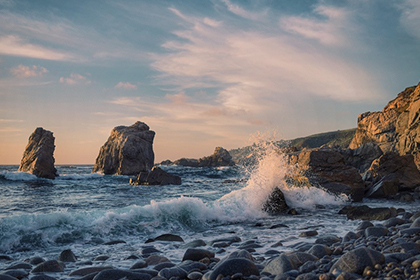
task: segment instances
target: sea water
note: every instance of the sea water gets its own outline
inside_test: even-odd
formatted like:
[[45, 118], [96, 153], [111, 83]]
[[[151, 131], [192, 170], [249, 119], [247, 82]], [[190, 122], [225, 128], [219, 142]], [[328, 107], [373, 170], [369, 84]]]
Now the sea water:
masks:
[[[55, 259], [63, 249], [71, 249], [81, 261], [88, 261], [99, 255], [106, 255], [110, 257], [105, 263], [127, 269], [133, 262], [126, 258], [131, 255], [141, 256], [141, 251], [148, 239], [167, 233], [180, 235], [186, 243], [199, 239], [208, 242], [225, 237], [238, 236], [242, 241], [253, 240], [261, 245], [254, 254], [263, 256], [275, 244], [280, 241], [283, 245], [275, 248], [279, 251], [290, 251], [301, 242], [314, 242], [317, 237], [299, 237], [300, 233], [309, 229], [318, 231], [319, 235], [332, 234], [342, 237], [349, 231], [354, 231], [359, 221], [347, 220], [345, 215], [339, 215], [338, 211], [349, 202], [346, 196], [336, 196], [316, 187], [298, 187], [286, 184], [284, 178], [292, 169], [278, 149], [265, 147], [258, 159], [259, 163], [251, 168], [240, 166], [211, 168], [207, 167], [197, 168], [177, 166], [161, 166], [167, 172], [182, 177], [182, 185], [161, 186], [129, 185], [130, 176], [114, 176], [91, 173], [92, 165], [57, 165], [59, 176], [54, 180], [36, 178], [32, 174], [17, 172], [18, 166], [0, 166], [0, 253], [19, 260], [39, 255], [47, 259]], [[300, 215], [279, 215], [271, 216], [260, 209], [275, 186], [283, 190], [288, 206], [295, 208]], [[186, 249], [179, 242], [153, 242], [154, 246], [173, 262], [179, 263]], [[393, 201], [365, 200], [364, 204], [378, 206], [392, 206], [410, 211], [420, 211], [418, 203], [405, 204]], [[216, 256], [220, 258], [239, 248], [234, 245], [224, 248], [204, 247], [216, 252]], [[125, 242], [110, 246], [103, 242], [121, 240]]]

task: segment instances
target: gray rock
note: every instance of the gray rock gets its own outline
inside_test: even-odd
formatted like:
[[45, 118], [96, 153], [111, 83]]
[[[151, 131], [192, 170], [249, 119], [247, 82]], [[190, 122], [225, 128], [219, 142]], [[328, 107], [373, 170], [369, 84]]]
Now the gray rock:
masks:
[[369, 227], [365, 229], [365, 237], [369, 237], [373, 236], [378, 237], [385, 236], [387, 235], [389, 231], [386, 227], [378, 226], [372, 226], [374, 227]]
[[93, 279], [94, 280], [118, 280], [123, 278], [129, 280], [149, 280], [152, 278], [149, 274], [141, 273], [136, 273], [126, 270], [115, 269], [111, 269], [109, 270], [104, 270], [98, 273]]
[[415, 219], [410, 226], [410, 228], [419, 228], [420, 226], [420, 217], [419, 217]]
[[152, 255], [148, 257], [144, 260], [148, 265], [155, 265], [159, 263], [166, 262], [170, 261], [166, 257], [157, 255]]
[[170, 268], [165, 268], [159, 271], [158, 276], [165, 277], [163, 278], [169, 279], [173, 277], [178, 277], [179, 279], [183, 279], [187, 277], [188, 273], [183, 269], [179, 267], [172, 267]]
[[214, 153], [210, 156], [204, 157], [199, 159], [198, 162], [198, 166], [201, 167], [210, 167], [227, 166], [231, 166], [235, 165], [235, 162], [233, 161], [231, 156], [227, 150], [221, 147], [216, 147]]
[[343, 238], [342, 242], [345, 243], [343, 242], [348, 242], [348, 241], [357, 239], [358, 237], [356, 233], [352, 232], [348, 232]]
[[405, 220], [399, 218], [393, 217], [387, 220], [382, 223], [383, 225], [384, 226], [389, 228], [390, 227], [396, 226], [397, 225], [401, 225], [405, 223]]
[[63, 263], [56, 260], [50, 260], [39, 264], [34, 268], [33, 268], [31, 272], [33, 273], [46, 272], [63, 272], [64, 270], [65, 265]]
[[197, 271], [198, 270], [203, 271], [208, 269], [207, 265], [206, 265], [203, 263], [198, 261], [194, 261], [186, 260], [188, 261], [184, 261], [177, 266], [183, 269], [189, 273], [193, 271]]
[[165, 268], [170, 268], [176, 266], [174, 263], [170, 262], [163, 262], [165, 263], [160, 263], [155, 266], [154, 269], [155, 270], [159, 271]]
[[317, 275], [314, 273], [305, 273], [300, 275], [294, 280], [317, 280], [319, 279]]
[[75, 270], [70, 273], [69, 276], [85, 276], [89, 274], [96, 273], [105, 270], [113, 269], [113, 267], [107, 266], [102, 267], [96, 266], [94, 267], [87, 267]]
[[326, 255], [330, 255], [332, 254], [332, 250], [328, 247], [326, 245], [320, 244], [314, 244], [307, 252], [307, 253], [312, 255], [318, 258], [321, 258], [325, 256]]
[[75, 262], [77, 261], [76, 257], [73, 252], [69, 249], [68, 249], [61, 252], [58, 258], [59, 261], [66, 262]]
[[115, 127], [111, 132], [111, 134], [107, 141], [101, 148], [92, 172], [102, 172], [105, 174], [128, 175], [137, 175], [141, 172], [149, 171], [153, 167], [154, 163], [153, 140], [154, 140], [155, 132], [150, 130], [146, 124], [138, 121], [130, 127], [122, 126]]
[[130, 269], [139, 269], [144, 268], [148, 266], [146, 262], [142, 260], [141, 260], [139, 261], [138, 261], [131, 266]]
[[194, 240], [190, 242], [189, 242], [182, 246], [182, 248], [193, 248], [205, 246], [207, 245], [206, 242], [200, 239], [196, 240]]
[[215, 253], [204, 249], [190, 248], [189, 250], [188, 248], [184, 254], [182, 261], [188, 260], [197, 261], [198, 261], [205, 258], [213, 258], [215, 255]]
[[228, 259], [239, 258], [244, 258], [249, 260], [254, 261], [254, 259], [251, 253], [246, 250], [240, 250], [232, 253], [227, 257]]
[[18, 280], [18, 279], [12, 276], [2, 273], [0, 273], [0, 280]]
[[178, 242], [184, 242], [184, 240], [180, 236], [172, 234], [163, 234], [155, 238], [150, 240], [151, 241], [147, 241], [144, 243], [148, 243], [154, 241], [161, 241]]
[[42, 178], [53, 179], [58, 176], [56, 168], [54, 166], [55, 160], [53, 155], [54, 153], [55, 147], [54, 143], [55, 139], [52, 132], [45, 130], [39, 126], [30, 136], [21, 161], [18, 171], [23, 172], [28, 172], [38, 177]]
[[315, 256], [311, 254], [302, 252], [294, 252], [288, 255], [288, 257], [290, 262], [294, 268], [294, 269], [298, 269], [300, 266], [309, 261], [315, 261], [319, 259]]
[[46, 275], [36, 275], [32, 277], [31, 276], [30, 280], [56, 280], [56, 278]]
[[7, 270], [4, 272], [2, 273], [13, 277], [14, 277], [18, 279], [22, 279], [28, 276], [29, 275], [29, 271], [28, 270], [20, 269], [13, 269], [11, 270]]
[[348, 219], [353, 220], [361, 219], [362, 220], [386, 220], [396, 215], [397, 214], [392, 211], [392, 209], [384, 207], [374, 208], [364, 205], [360, 205], [362, 206], [354, 206], [349, 208], [346, 214]]
[[230, 237], [222, 238], [211, 241], [209, 245], [212, 246], [216, 243], [223, 242], [225, 242], [229, 244], [229, 245], [233, 243], [240, 242], [241, 242], [241, 238], [237, 236], [232, 236], [234, 237]]
[[338, 236], [330, 234], [326, 234], [328, 235], [323, 235], [318, 237], [315, 242], [317, 244], [323, 244], [327, 246], [331, 246], [333, 244], [341, 241], [341, 240]]
[[209, 280], [216, 280], [219, 275], [227, 276], [231, 276], [235, 274], [240, 273], [244, 276], [248, 276], [253, 275], [260, 276], [259, 271], [257, 266], [251, 261], [247, 259], [239, 258], [233, 258], [231, 259], [227, 259], [223, 261], [218, 263], [214, 268], [214, 269], [209, 276]]
[[280, 256], [272, 260], [267, 264], [263, 270], [263, 272], [265, 272], [269, 273], [273, 275], [279, 275], [291, 270], [295, 269], [295, 268], [289, 259], [285, 254], [281, 254]]
[[339, 260], [331, 267], [330, 272], [332, 272], [336, 269], [346, 272], [353, 273], [362, 274], [365, 267], [368, 266], [374, 267], [376, 264], [380, 264], [384, 263], [385, 259], [384, 255], [379, 252], [365, 247], [361, 247], [348, 252], [341, 256]]
[[5, 268], [4, 270], [19, 269], [23, 269], [30, 270], [32, 269], [32, 265], [27, 263], [16, 263], [12, 265]]
[[198, 272], [191, 272], [193, 273], [189, 273], [187, 276], [188, 279], [191, 280], [197, 280], [202, 279], [200, 278], [204, 275], [202, 273]]
[[179, 176], [173, 175], [161, 169], [160, 167], [154, 166], [149, 173], [149, 171], [140, 172], [136, 179], [130, 179], [130, 184], [133, 185], [180, 185], [181, 183], [181, 179]]

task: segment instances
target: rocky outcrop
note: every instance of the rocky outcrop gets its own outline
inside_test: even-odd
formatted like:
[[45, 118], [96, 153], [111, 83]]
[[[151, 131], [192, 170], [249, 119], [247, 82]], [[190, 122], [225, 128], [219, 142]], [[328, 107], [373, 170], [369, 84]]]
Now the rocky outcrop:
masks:
[[363, 177], [365, 181], [369, 183], [369, 190], [366, 195], [367, 197], [378, 198], [386, 198], [395, 195], [401, 191], [413, 191], [416, 187], [420, 186], [420, 173], [415, 164], [413, 156], [409, 154], [401, 156], [394, 152], [388, 152], [383, 155], [374, 161]]
[[235, 165], [235, 162], [233, 161], [231, 156], [227, 150], [221, 147], [216, 147], [214, 152], [212, 155], [200, 158], [201, 159], [192, 159], [182, 158], [173, 162], [173, 164], [182, 166], [193, 167], [214, 167], [227, 166], [231, 166]]
[[303, 150], [300, 152], [288, 155], [292, 164], [296, 164], [297, 169], [297, 173], [294, 178], [291, 178], [294, 185], [307, 184], [314, 186], [318, 186], [334, 194], [346, 194], [354, 201], [361, 201], [363, 198], [365, 189], [365, 185], [357, 169], [354, 167], [346, 165], [343, 155], [337, 150], [327, 147], [320, 147], [322, 148], [315, 149]]
[[288, 208], [283, 192], [277, 187], [276, 187], [269, 196], [266, 202], [264, 203], [263, 207], [263, 211], [267, 212], [267, 213], [275, 215], [276, 214], [285, 213]]
[[130, 184], [133, 185], [180, 185], [181, 183], [181, 178], [178, 176], [170, 174], [159, 167], [155, 166], [150, 172], [146, 171], [144, 172], [140, 172], [136, 179], [135, 180], [131, 179], [130, 180]]
[[380, 157], [383, 153], [379, 146], [374, 143], [368, 143], [362, 145], [355, 149], [340, 149], [340, 152], [344, 157], [346, 164], [354, 167], [358, 169], [361, 174], [365, 172], [371, 165], [374, 160]]
[[101, 148], [92, 172], [102, 172], [105, 174], [128, 175], [135, 175], [150, 170], [154, 164], [153, 139], [154, 141], [155, 132], [150, 130], [147, 124], [139, 121], [129, 127], [125, 126], [119, 126], [114, 128], [111, 132], [111, 134], [107, 141]]
[[55, 160], [53, 155], [54, 153], [55, 147], [54, 143], [55, 139], [52, 132], [45, 130], [41, 127], [37, 127], [34, 132], [30, 135], [29, 140], [24, 152], [18, 171], [23, 172], [28, 172], [33, 174], [40, 178], [44, 178], [53, 179], [58, 176], [57, 171], [54, 165]]
[[390, 151], [398, 152], [400, 155], [413, 154], [415, 162], [419, 168], [420, 163], [420, 84], [416, 86], [407, 88], [402, 92], [393, 100], [388, 103], [381, 112], [369, 112], [359, 115], [356, 133], [349, 146], [351, 149], [355, 149], [366, 143], [376, 143], [384, 153]]

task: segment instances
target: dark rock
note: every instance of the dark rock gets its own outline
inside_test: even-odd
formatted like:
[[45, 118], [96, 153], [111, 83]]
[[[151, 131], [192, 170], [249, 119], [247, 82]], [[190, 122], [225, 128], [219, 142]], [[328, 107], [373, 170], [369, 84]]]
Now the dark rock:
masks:
[[190, 242], [189, 242], [182, 246], [182, 248], [193, 248], [205, 246], [207, 245], [206, 242], [200, 239], [198, 240], [194, 240]]
[[[177, 266], [183, 269], [189, 273], [193, 271], [197, 271], [198, 270], [203, 271], [208, 269], [207, 265], [200, 261], [202, 261], [203, 260], [198, 261], [194, 261], [186, 260], [188, 261], [184, 261]], [[208, 260], [210, 259], [209, 257]]]
[[290, 254], [286, 256], [288, 256], [289, 260], [294, 268], [295, 269], [299, 268], [300, 266], [309, 261], [315, 261], [319, 259], [315, 256], [308, 253], [300, 252], [294, 252]]
[[315, 230], [308, 230], [310, 231], [301, 232], [299, 236], [302, 237], [310, 237], [318, 235], [318, 232]]
[[154, 164], [154, 160], [153, 143], [155, 132], [150, 130], [146, 124], [138, 121], [130, 127], [122, 126], [115, 127], [111, 132], [111, 134], [107, 141], [101, 148], [92, 172], [102, 172], [105, 174], [128, 175], [136, 175], [142, 172], [150, 170]]
[[30, 278], [32, 280], [56, 280], [56, 278], [46, 275], [36, 275]]
[[412, 223], [410, 226], [410, 228], [419, 228], [420, 226], [420, 217], [418, 218], [416, 218]]
[[234, 258], [234, 259], [239, 258], [244, 258], [249, 260], [254, 261], [254, 259], [251, 253], [246, 250], [240, 250], [238, 251], [232, 252], [227, 258], [231, 259]]
[[364, 220], [386, 220], [394, 216], [394, 215], [393, 211], [389, 208], [371, 208], [365, 205], [361, 205], [363, 206], [355, 206], [350, 208], [347, 212], [347, 218], [353, 220], [359, 219]]
[[212, 258], [215, 256], [214, 252], [213, 252], [203, 249], [190, 248], [189, 250], [188, 248], [184, 254], [182, 261], [188, 260], [197, 261], [198, 261], [207, 257], [208, 258]]
[[384, 226], [390, 228], [388, 227], [393, 227], [397, 225], [401, 225], [405, 223], [405, 220], [399, 218], [393, 217], [387, 220], [382, 223], [383, 225]]
[[295, 269], [295, 268], [289, 259], [286, 254], [281, 254], [280, 256], [270, 261], [265, 267], [262, 271], [265, 272], [269, 273], [273, 275], [278, 275], [283, 274], [288, 271]]
[[133, 185], [180, 185], [181, 183], [181, 178], [178, 176], [170, 174], [167, 172], [161, 169], [160, 167], [154, 166], [149, 173], [149, 171], [140, 172], [136, 179], [130, 179], [130, 184]]
[[18, 279], [14, 277], [3, 273], [0, 273], [0, 280], [16, 280]]
[[77, 261], [76, 257], [73, 252], [69, 249], [68, 249], [61, 252], [58, 258], [59, 261], [66, 262], [75, 262]]
[[196, 159], [192, 159], [182, 158], [173, 162], [174, 165], [189, 167], [198, 167], [198, 160]]
[[170, 165], [174, 164], [171, 160], [167, 159], [169, 160], [165, 160], [160, 163], [160, 165]]
[[29, 259], [29, 263], [33, 265], [37, 265], [46, 261], [41, 257], [37, 256]]
[[364, 230], [369, 227], [373, 227], [374, 226], [373, 223], [372, 223], [369, 221], [363, 221], [358, 225], [357, 230]]
[[231, 276], [237, 273], [241, 273], [244, 276], [249, 276], [253, 275], [260, 276], [259, 271], [257, 266], [251, 261], [247, 259], [239, 258], [233, 258], [222, 261], [215, 266], [209, 277], [209, 280], [216, 280], [219, 275], [227, 276]]
[[18, 279], [22, 279], [28, 276], [29, 275], [29, 271], [28, 270], [20, 269], [10, 269], [12, 270], [7, 270], [2, 273], [13, 277], [14, 277]]
[[154, 254], [162, 253], [161, 251], [153, 247], [143, 247], [141, 251], [142, 255], [147, 256]]
[[346, 164], [354, 167], [358, 169], [361, 174], [365, 172], [371, 165], [374, 160], [380, 157], [383, 153], [379, 146], [374, 143], [367, 143], [363, 144], [355, 149], [344, 149], [339, 152], [344, 156]]
[[32, 265], [27, 263], [16, 263], [10, 266], [5, 268], [4, 270], [21, 269], [31, 270], [32, 269]]
[[231, 156], [227, 150], [221, 147], [216, 147], [214, 153], [210, 156], [204, 157], [199, 159], [198, 162], [198, 166], [201, 167], [210, 167], [227, 166], [231, 166], [235, 165], [235, 162], [233, 161]]
[[298, 173], [290, 178], [292, 184], [297, 186], [301, 185], [308, 186], [318, 186], [334, 194], [339, 195], [344, 194], [350, 197], [354, 201], [361, 201], [363, 198], [365, 190], [365, 185], [357, 169], [354, 167], [346, 165], [345, 160], [338, 150], [326, 147], [322, 147], [320, 148], [304, 150], [300, 152], [289, 155], [289, 160], [291, 164], [297, 164], [298, 168]]
[[24, 152], [18, 171], [23, 172], [28, 172], [38, 177], [42, 178], [53, 179], [58, 176], [57, 171], [54, 165], [55, 160], [53, 155], [54, 153], [55, 147], [54, 143], [55, 139], [52, 132], [45, 130], [38, 126], [29, 138], [29, 140]]
[[172, 267], [170, 268], [165, 268], [159, 271], [158, 276], [165, 277], [163, 278], [169, 279], [173, 277], [178, 277], [179, 279], [183, 279], [187, 277], [188, 273], [183, 269], [179, 267]]
[[236, 242], [241, 242], [241, 241], [240, 237], [234, 236], [232, 237], [230, 237], [222, 238], [211, 241], [209, 245], [212, 246], [215, 244], [213, 243], [225, 242], [229, 244], [229, 245]]
[[170, 262], [168, 261], [170, 260], [165, 257], [157, 255], [152, 255], [148, 257], [144, 260], [148, 265], [155, 265], [164, 262]]
[[141, 260], [139, 261], [138, 261], [131, 266], [130, 269], [139, 269], [144, 268], [148, 266], [146, 262], [142, 260]]
[[270, 214], [278, 214], [286, 212], [288, 208], [284, 195], [280, 188], [276, 187], [271, 193], [264, 204], [262, 210]]
[[191, 272], [193, 273], [189, 273], [187, 276], [188, 279], [191, 280], [198, 280], [202, 278], [203, 274], [200, 272]]
[[330, 248], [325, 245], [321, 244], [314, 244], [307, 252], [307, 253], [312, 255], [318, 258], [321, 258], [325, 256], [326, 255], [331, 255], [332, 251]]
[[102, 267], [96, 266], [94, 267], [87, 267], [75, 270], [70, 273], [69, 276], [85, 276], [89, 274], [96, 273], [105, 270], [113, 269], [113, 267], [107, 266]]
[[109, 256], [105, 255], [101, 255], [96, 257], [92, 260], [95, 261], [104, 261], [110, 258]]
[[126, 242], [122, 240], [114, 240], [104, 243], [104, 245], [112, 245], [121, 244], [125, 244]]
[[184, 240], [180, 236], [172, 234], [163, 234], [153, 239], [149, 239], [153, 241], [146, 242], [144, 243], [149, 243], [155, 241], [161, 241], [178, 242], [184, 242]]
[[387, 175], [378, 182], [373, 185], [367, 192], [365, 196], [367, 197], [376, 198], [388, 198], [393, 196], [397, 194], [399, 190], [399, 184], [394, 173], [392, 173]]
[[175, 264], [171, 262], [162, 262], [164, 263], [160, 263], [155, 266], [154, 269], [155, 270], [159, 271], [165, 268], [170, 268], [175, 266]]
[[63, 272], [64, 270], [65, 265], [63, 263], [56, 260], [50, 260], [39, 264], [34, 268], [32, 269], [31, 273], [48, 272]]
[[365, 247], [361, 247], [348, 252], [341, 256], [339, 260], [331, 267], [330, 272], [332, 272], [336, 269], [346, 272], [353, 273], [362, 274], [365, 267], [368, 266], [374, 267], [376, 264], [380, 264], [384, 263], [385, 259], [384, 255], [379, 252]]
[[129, 280], [149, 280], [152, 278], [149, 274], [141, 273], [136, 273], [126, 270], [115, 269], [111, 269], [109, 270], [104, 270], [98, 273], [93, 279], [94, 280], [118, 280], [123, 278]]
[[329, 246], [333, 245], [333, 244], [341, 241], [341, 240], [338, 236], [330, 234], [326, 234], [328, 235], [323, 235], [317, 238], [315, 242], [317, 244], [325, 244], [323, 245]]
[[386, 227], [378, 226], [372, 226], [374, 227], [369, 227], [365, 229], [365, 237], [368, 237], [366, 238], [373, 236], [378, 237], [385, 236], [387, 235], [389, 231]]

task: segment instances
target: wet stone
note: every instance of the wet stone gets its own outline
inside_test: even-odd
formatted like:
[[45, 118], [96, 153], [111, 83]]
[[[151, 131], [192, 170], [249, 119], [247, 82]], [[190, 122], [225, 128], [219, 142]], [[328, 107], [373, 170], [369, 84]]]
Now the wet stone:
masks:
[[299, 236], [302, 237], [310, 237], [318, 235], [318, 232], [315, 230], [311, 230], [307, 231], [301, 232]]

